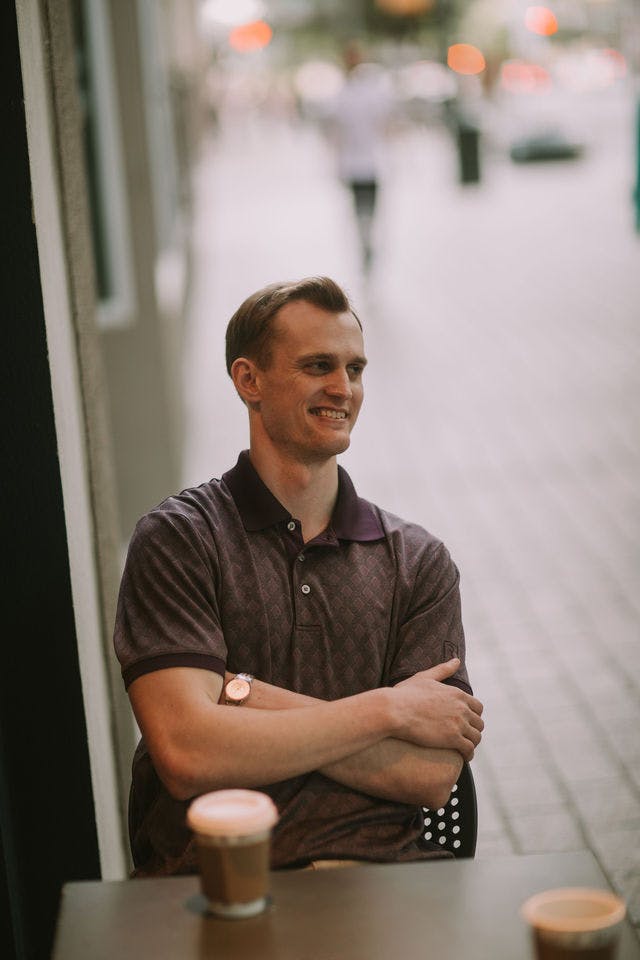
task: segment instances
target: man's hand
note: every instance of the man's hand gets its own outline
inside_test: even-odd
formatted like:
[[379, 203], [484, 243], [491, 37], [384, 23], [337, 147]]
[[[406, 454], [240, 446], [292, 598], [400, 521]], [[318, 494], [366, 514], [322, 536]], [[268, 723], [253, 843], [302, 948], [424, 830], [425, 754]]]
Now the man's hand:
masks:
[[398, 695], [394, 705], [399, 712], [398, 737], [421, 746], [452, 749], [458, 751], [467, 762], [473, 758], [475, 748], [480, 742], [484, 723], [481, 717], [483, 706], [479, 700], [455, 687], [441, 682], [455, 674], [460, 665], [459, 659], [455, 658], [447, 662], [418, 673], [394, 687], [393, 693]]

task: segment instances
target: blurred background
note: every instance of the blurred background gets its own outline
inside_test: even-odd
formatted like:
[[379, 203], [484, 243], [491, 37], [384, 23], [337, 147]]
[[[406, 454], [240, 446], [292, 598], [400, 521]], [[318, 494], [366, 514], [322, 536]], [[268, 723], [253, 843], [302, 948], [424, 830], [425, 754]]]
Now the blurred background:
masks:
[[[138, 516], [177, 489], [223, 474], [249, 440], [244, 413], [225, 374], [223, 342], [227, 319], [248, 293], [273, 280], [328, 273], [346, 288], [364, 324], [368, 359], [365, 408], [344, 461], [361, 495], [428, 528], [446, 542], [460, 570], [471, 680], [486, 709], [486, 736], [473, 764], [479, 798], [479, 857], [590, 848], [640, 925], [640, 597], [639, 590], [640, 227], [639, 198], [640, 13], [636, 0], [558, 0], [545, 7], [518, 0], [46, 0], [38, 6], [19, 0], [3, 12], [6, 138], [14, 146], [3, 181], [6, 222], [3, 293], [14, 324], [7, 350], [4, 400], [7, 623], [25, 641], [12, 646], [0, 693], [1, 901], [10, 956], [46, 956], [61, 881], [77, 877], [123, 877], [129, 868], [126, 819], [131, 757], [137, 734], [111, 648], [114, 607], [126, 546]], [[62, 783], [50, 874], [37, 880], [24, 867], [44, 837], [33, 829], [36, 790], [42, 783]], [[28, 761], [27, 743], [40, 744], [36, 761]], [[27, 675], [34, 695], [26, 700], [20, 679]]]

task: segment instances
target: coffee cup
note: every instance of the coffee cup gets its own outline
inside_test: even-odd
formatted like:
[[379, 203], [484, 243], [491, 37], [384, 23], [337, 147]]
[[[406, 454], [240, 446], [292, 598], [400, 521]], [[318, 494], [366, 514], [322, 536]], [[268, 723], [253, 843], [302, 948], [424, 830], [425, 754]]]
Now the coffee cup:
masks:
[[270, 849], [271, 831], [278, 819], [277, 810], [270, 797], [257, 791], [241, 789], [218, 790], [201, 796], [191, 803], [187, 815], [187, 823], [196, 835], [202, 892], [208, 901], [211, 912], [224, 918], [241, 918], [253, 916], [264, 910], [268, 902]]
[[624, 900], [609, 891], [589, 888], [558, 888], [539, 893], [526, 900], [521, 909], [521, 915], [531, 929], [536, 960], [612, 960], [616, 955], [622, 922], [626, 910]]

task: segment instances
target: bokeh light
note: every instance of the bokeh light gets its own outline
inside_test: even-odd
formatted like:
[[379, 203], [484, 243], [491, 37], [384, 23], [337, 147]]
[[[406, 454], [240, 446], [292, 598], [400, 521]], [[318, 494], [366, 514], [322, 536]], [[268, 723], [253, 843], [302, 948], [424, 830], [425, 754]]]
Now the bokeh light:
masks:
[[377, 0], [377, 6], [386, 12], [399, 16], [417, 15], [425, 12], [433, 7], [435, 0]]
[[553, 12], [548, 8], [544, 6], [529, 6], [525, 13], [525, 24], [528, 30], [542, 36], [550, 36], [554, 34], [558, 31], [558, 24], [557, 19]]
[[243, 53], [262, 49], [269, 44], [273, 36], [273, 32], [270, 26], [264, 21], [259, 20], [253, 22], [241, 25], [232, 30], [229, 36], [229, 44], [235, 51]]
[[200, 16], [205, 27], [211, 30], [221, 26], [232, 27], [259, 20], [265, 15], [266, 9], [263, 0], [203, 0], [200, 9]]
[[570, 51], [558, 61], [555, 70], [559, 83], [568, 90], [582, 93], [607, 89], [624, 79], [627, 74], [627, 65], [624, 55], [618, 50], [611, 48], [597, 48], [585, 50]]
[[344, 74], [334, 62], [320, 60], [308, 60], [294, 72], [293, 81], [294, 89], [303, 101], [320, 102], [335, 97], [344, 84]]
[[627, 75], [627, 64], [624, 55], [618, 50], [611, 48], [607, 48], [599, 51], [603, 63], [607, 64], [610, 70], [613, 81], [623, 78]]
[[404, 66], [399, 69], [397, 75], [397, 84], [399, 91], [406, 99], [424, 99], [436, 102], [443, 102], [455, 96], [456, 90], [456, 80], [441, 62], [422, 60]]
[[485, 69], [486, 65], [485, 59], [481, 51], [476, 47], [470, 44], [460, 43], [449, 46], [447, 58], [447, 64], [451, 69], [457, 73], [465, 75], [475, 75], [480, 73]]
[[514, 59], [505, 62], [501, 67], [500, 84], [502, 88], [511, 93], [538, 93], [551, 89], [551, 78], [547, 70], [539, 64]]

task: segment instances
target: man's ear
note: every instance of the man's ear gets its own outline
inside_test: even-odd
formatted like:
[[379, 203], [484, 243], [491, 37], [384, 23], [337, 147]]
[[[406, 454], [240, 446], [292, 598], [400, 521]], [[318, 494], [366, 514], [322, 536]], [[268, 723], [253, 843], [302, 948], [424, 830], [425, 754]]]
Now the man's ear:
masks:
[[257, 367], [255, 363], [249, 359], [242, 357], [235, 359], [231, 367], [231, 376], [235, 387], [241, 399], [249, 406], [255, 409], [259, 409], [260, 393], [259, 386], [257, 380]]

